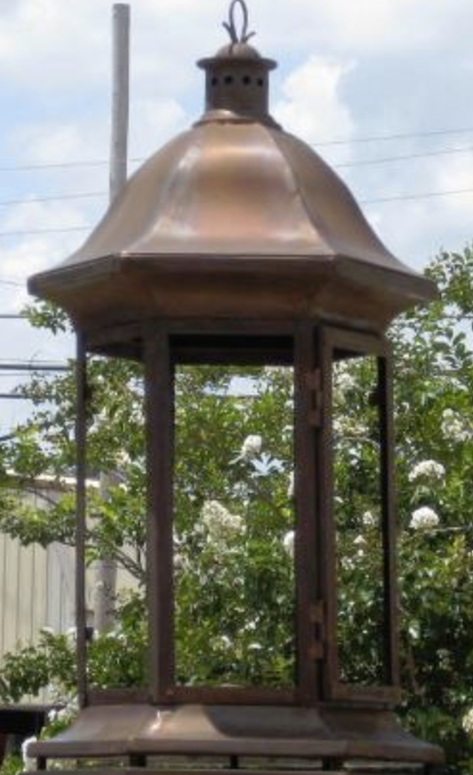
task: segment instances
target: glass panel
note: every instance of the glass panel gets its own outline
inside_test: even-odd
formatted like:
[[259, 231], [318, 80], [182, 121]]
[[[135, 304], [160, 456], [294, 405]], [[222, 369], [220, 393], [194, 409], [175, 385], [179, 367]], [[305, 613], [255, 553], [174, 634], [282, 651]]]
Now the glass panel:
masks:
[[146, 530], [144, 409], [143, 367], [128, 362], [94, 358], [89, 363], [89, 379], [93, 398], [90, 424], [88, 430], [88, 461], [89, 471], [88, 488], [86, 600], [87, 622], [89, 626], [88, 673], [91, 688], [121, 688], [147, 685], [145, 670], [148, 645], [147, 618], [145, 604], [145, 552]]
[[383, 504], [381, 473], [381, 450], [378, 358], [336, 351], [334, 355], [333, 372], [334, 500], [338, 585], [338, 622], [339, 679], [345, 682], [378, 685], [387, 684], [386, 647], [386, 622], [384, 613]]
[[178, 365], [175, 371], [175, 408], [174, 555], [176, 683], [181, 685], [287, 687], [294, 685], [295, 657], [294, 632], [294, 509], [292, 496], [293, 444], [293, 369], [286, 367], [248, 367], [197, 365]]

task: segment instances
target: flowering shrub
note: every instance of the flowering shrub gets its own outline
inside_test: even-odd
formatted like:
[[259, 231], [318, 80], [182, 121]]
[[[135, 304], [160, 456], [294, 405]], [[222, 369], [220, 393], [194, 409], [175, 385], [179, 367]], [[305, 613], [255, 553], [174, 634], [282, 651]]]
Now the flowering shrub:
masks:
[[439, 516], [432, 508], [425, 506], [415, 510], [412, 515], [409, 526], [414, 529], [425, 529], [435, 527], [439, 524]]
[[420, 479], [424, 479], [434, 481], [442, 481], [445, 476], [445, 468], [442, 464], [432, 460], [426, 460], [418, 463], [413, 467], [408, 476], [410, 482], [414, 482]]
[[[174, 556], [176, 664], [180, 684], [288, 686], [293, 682], [294, 543], [293, 430], [292, 376], [289, 370], [281, 367], [237, 369], [208, 366], [179, 368], [176, 378], [176, 456]], [[473, 772], [473, 549], [471, 472], [473, 468], [473, 358], [471, 351], [471, 321], [473, 317], [473, 255], [468, 247], [463, 254], [441, 255], [428, 270], [442, 290], [442, 299], [399, 320], [390, 331], [395, 354], [395, 393], [401, 622], [401, 665], [405, 694], [401, 711], [411, 731], [445, 747], [451, 772]], [[343, 679], [373, 684], [382, 681], [382, 548], [380, 540], [379, 466], [375, 408], [372, 402], [373, 362], [339, 361], [334, 383], [335, 507], [337, 542], [340, 661]], [[114, 629], [90, 642], [89, 667], [95, 686], [131, 686], [146, 682], [145, 660], [147, 637], [142, 585], [145, 575], [143, 549], [145, 539], [142, 404], [139, 369], [129, 364], [97, 361], [90, 366], [96, 406], [91, 432], [89, 462], [96, 470], [121, 471], [122, 480], [105, 503], [95, 494], [91, 498], [94, 517], [89, 521], [88, 558], [113, 556], [139, 581], [136, 595], [119, 605]], [[72, 379], [66, 376], [52, 382], [38, 376], [29, 389], [39, 410], [4, 450], [3, 470], [12, 469], [26, 476], [68, 472], [74, 460], [71, 441], [74, 418]], [[69, 696], [74, 690], [73, 639], [44, 631], [36, 644], [6, 657], [0, 669], [0, 693], [7, 702], [55, 682], [58, 695]], [[49, 511], [18, 509], [7, 495], [0, 499], [0, 527], [26, 543], [73, 542], [74, 518], [71, 500], [66, 497]]]
[[473, 708], [470, 708], [467, 712], [463, 717], [462, 722], [462, 726], [464, 730], [469, 736], [473, 736]]

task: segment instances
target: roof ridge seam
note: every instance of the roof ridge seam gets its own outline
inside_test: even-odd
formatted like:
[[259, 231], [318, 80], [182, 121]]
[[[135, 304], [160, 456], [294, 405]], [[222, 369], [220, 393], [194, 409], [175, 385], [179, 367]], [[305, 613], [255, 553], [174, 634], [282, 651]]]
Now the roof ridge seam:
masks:
[[[335, 251], [330, 246], [325, 238], [321, 229], [319, 231], [319, 223], [315, 222], [315, 218], [310, 211], [305, 197], [303, 193], [297, 173], [287, 159], [281, 144], [275, 134], [278, 132], [286, 137], [291, 136], [283, 130], [272, 130], [269, 126], [264, 128], [274, 144], [278, 149], [284, 161], [284, 165], [294, 181], [298, 197], [313, 231], [316, 237], [325, 247], [328, 254], [335, 255]], [[323, 228], [323, 224], [320, 219], [320, 227]]]

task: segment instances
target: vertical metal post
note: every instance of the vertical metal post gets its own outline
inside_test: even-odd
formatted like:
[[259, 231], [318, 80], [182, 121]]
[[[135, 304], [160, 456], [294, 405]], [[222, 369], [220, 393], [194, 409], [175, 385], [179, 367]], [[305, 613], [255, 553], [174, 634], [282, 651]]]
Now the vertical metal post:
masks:
[[400, 682], [398, 605], [396, 555], [397, 554], [394, 461], [393, 397], [393, 383], [391, 355], [389, 351], [386, 356], [378, 359], [378, 372], [380, 403], [381, 472], [383, 557], [385, 613], [384, 631], [385, 635], [385, 665], [387, 669], [386, 683], [398, 687]]
[[317, 679], [318, 675], [318, 664], [313, 652], [316, 635], [315, 625], [312, 620], [312, 611], [317, 599], [316, 507], [316, 484], [315, 429], [312, 423], [312, 418], [315, 407], [312, 381], [314, 374], [314, 326], [309, 322], [298, 325], [295, 333], [294, 352], [295, 427], [295, 473], [296, 531], [295, 551], [297, 610], [296, 618], [297, 640], [297, 692], [299, 700], [307, 705], [318, 699]]
[[86, 435], [87, 413], [87, 369], [85, 341], [82, 332], [77, 332], [76, 374], [76, 426], [75, 430], [76, 442], [76, 590], [77, 664], [77, 681], [79, 706], [84, 707], [87, 703], [86, 648], [86, 627], [85, 572], [86, 514]]
[[113, 6], [112, 19], [112, 32], [113, 36], [112, 51], [112, 107], [109, 192], [111, 203], [127, 181], [127, 158], [129, 111], [129, 47], [130, 9], [128, 5], [120, 3]]
[[337, 573], [336, 548], [336, 539], [333, 508], [334, 491], [333, 470], [333, 410], [332, 389], [333, 343], [329, 330], [325, 327], [320, 327], [317, 332], [316, 348], [316, 361], [320, 374], [320, 385], [323, 407], [323, 420], [317, 434], [316, 460], [317, 464], [317, 493], [319, 578], [320, 595], [324, 603], [326, 652], [321, 687], [324, 698], [330, 698], [333, 694], [335, 685], [338, 680], [337, 613], [336, 583]]
[[147, 335], [145, 347], [145, 377], [147, 429], [148, 529], [147, 552], [147, 584], [150, 636], [150, 690], [152, 702], [172, 702], [172, 688], [174, 679], [173, 560], [173, 477], [173, 377], [169, 346], [169, 339], [167, 330], [156, 328]]

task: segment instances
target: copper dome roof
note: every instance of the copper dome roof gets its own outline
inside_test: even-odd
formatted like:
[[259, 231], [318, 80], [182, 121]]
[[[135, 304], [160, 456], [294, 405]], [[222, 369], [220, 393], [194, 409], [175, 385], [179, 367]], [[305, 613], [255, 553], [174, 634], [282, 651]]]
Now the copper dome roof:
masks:
[[30, 291], [63, 306], [78, 324], [85, 327], [161, 316], [272, 317], [323, 317], [373, 329], [383, 329], [395, 314], [435, 294], [435, 286], [397, 260], [376, 236], [344, 183], [310, 147], [280, 128], [268, 112], [268, 73], [276, 63], [261, 57], [244, 36], [223, 49], [213, 58], [198, 63], [206, 72], [207, 85], [206, 112], [194, 126], [168, 143], [136, 172], [82, 247], [57, 268], [30, 279]]

